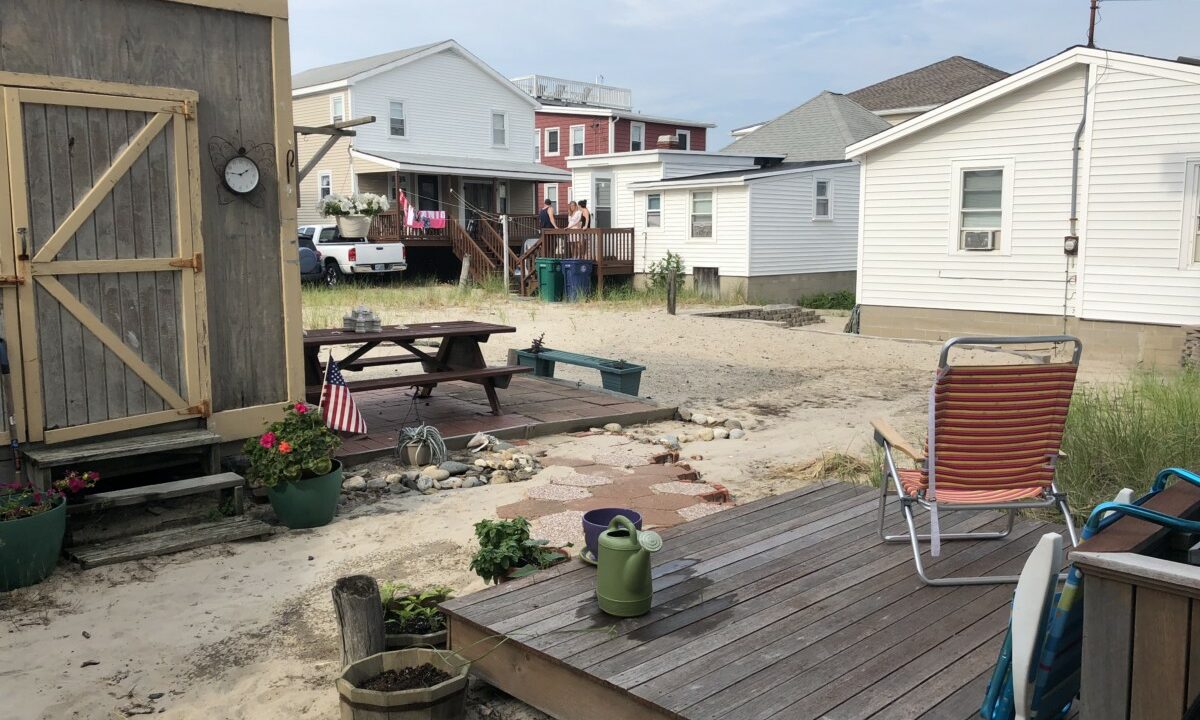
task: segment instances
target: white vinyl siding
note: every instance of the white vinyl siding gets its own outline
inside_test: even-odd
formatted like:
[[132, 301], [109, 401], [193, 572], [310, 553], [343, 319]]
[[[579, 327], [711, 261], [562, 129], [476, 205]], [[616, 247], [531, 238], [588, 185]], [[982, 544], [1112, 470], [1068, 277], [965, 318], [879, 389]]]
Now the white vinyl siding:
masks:
[[[521, 98], [520, 92], [491, 76], [452, 50], [446, 50], [358, 81], [353, 86], [350, 105], [357, 114], [388, 118], [392, 99], [404, 99], [406, 139], [402, 151], [412, 154], [529, 163], [529, 148], [533, 145], [534, 107]], [[356, 128], [355, 147], [368, 153], [372, 151], [395, 152], [398, 144], [391, 139], [389, 122], [377, 122]], [[505, 115], [504, 144], [494, 143], [493, 112]]]
[[1082, 314], [1089, 319], [1172, 324], [1200, 324], [1200, 267], [1190, 262], [1195, 256], [1192, 231], [1194, 190], [1188, 187], [1188, 170], [1200, 157], [1200, 84], [1110, 68], [1100, 78], [1095, 94], [1086, 203], [1086, 227], [1080, 238], [1083, 261]]
[[389, 132], [392, 137], [397, 137], [402, 138], [407, 136], [407, 131], [405, 122], [404, 105], [403, 101], [392, 100], [389, 104]]
[[814, 173], [796, 173], [754, 180], [749, 184], [750, 260], [750, 276], [803, 273], [852, 271], [856, 268], [857, 256], [859, 169], [855, 164], [844, 167], [821, 170], [821, 179], [829, 179], [835, 195], [829, 218], [813, 222], [808, 218], [807, 209], [813, 207]]
[[[1061, 240], [1069, 231], [1072, 146], [1083, 108], [1084, 68], [1074, 67], [1031, 84], [1006, 96], [869, 152], [863, 169], [866, 193], [863, 199], [858, 299], [862, 304], [1023, 313], [1062, 314], [1066, 263]], [[990, 161], [995, 166], [1011, 163], [1013, 174], [1011, 201], [1011, 229], [1003, 239], [1009, 253], [957, 252], [947, 243], [956, 233], [955, 167], [964, 164], [983, 166]], [[837, 182], [839, 193], [847, 186]]]

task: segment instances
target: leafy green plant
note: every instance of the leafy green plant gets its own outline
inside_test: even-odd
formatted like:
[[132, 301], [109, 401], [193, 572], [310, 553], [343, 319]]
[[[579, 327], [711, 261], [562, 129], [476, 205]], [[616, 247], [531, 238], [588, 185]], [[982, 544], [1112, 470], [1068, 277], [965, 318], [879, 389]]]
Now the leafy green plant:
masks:
[[668, 250], [665, 257], [650, 264], [647, 269], [651, 289], [666, 289], [670, 272], [675, 271], [676, 289], [683, 287], [685, 267], [681, 256]]
[[409, 586], [403, 583], [384, 582], [380, 589], [381, 597], [385, 612], [385, 628], [389, 634], [427, 634], [446, 630], [446, 619], [443, 613], [437, 609], [437, 605], [452, 598], [453, 589], [445, 586], [435, 586], [416, 592]]
[[333, 465], [333, 453], [341, 445], [341, 439], [325, 425], [317, 409], [301, 401], [289, 406], [283, 420], [272, 423], [263, 435], [247, 439], [242, 450], [251, 462], [247, 477], [253, 484], [272, 487], [282, 482], [296, 481], [306, 477], [316, 477], [331, 472]]
[[475, 535], [481, 546], [471, 560], [470, 568], [486, 582], [498, 582], [505, 577], [522, 577], [564, 560], [563, 556], [547, 546], [548, 540], [530, 538], [530, 522], [522, 516], [511, 520], [482, 520], [475, 524]]
[[797, 302], [799, 306], [812, 309], [833, 309], [852, 310], [856, 301], [855, 294], [851, 291], [840, 291], [829, 293], [818, 293], [801, 297]]

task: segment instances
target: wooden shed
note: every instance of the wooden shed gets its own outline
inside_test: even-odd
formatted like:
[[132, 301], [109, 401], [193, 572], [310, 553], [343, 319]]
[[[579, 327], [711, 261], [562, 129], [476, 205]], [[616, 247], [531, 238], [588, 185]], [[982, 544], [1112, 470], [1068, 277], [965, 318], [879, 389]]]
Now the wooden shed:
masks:
[[[295, 173], [286, 0], [3, 0], [0, 5], [0, 296], [11, 375], [11, 428], [6, 421], [2, 441], [17, 439], [27, 454], [125, 436], [210, 431], [226, 442], [254, 434], [292, 398], [303, 397], [300, 302], [293, 183]], [[225, 180], [231, 159], [243, 173], [253, 164], [260, 182], [235, 187]]]

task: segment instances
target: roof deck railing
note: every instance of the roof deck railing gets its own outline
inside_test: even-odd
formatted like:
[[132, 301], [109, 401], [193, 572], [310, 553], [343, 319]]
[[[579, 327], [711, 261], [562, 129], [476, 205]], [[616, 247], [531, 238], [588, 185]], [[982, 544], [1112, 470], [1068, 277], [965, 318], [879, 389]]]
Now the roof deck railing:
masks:
[[632, 110], [632, 93], [631, 89], [541, 75], [531, 75], [511, 79], [513, 83], [536, 99], [552, 103], [560, 103], [574, 105], [582, 105], [627, 110]]

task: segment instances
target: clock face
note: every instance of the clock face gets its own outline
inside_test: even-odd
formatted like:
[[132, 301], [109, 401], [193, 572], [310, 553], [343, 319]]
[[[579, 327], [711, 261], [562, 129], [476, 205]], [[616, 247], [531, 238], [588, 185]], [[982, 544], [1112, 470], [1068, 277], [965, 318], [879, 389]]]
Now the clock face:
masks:
[[249, 193], [258, 186], [260, 179], [259, 168], [250, 158], [243, 156], [239, 156], [229, 159], [224, 168], [223, 178], [226, 186], [234, 193], [243, 194]]

